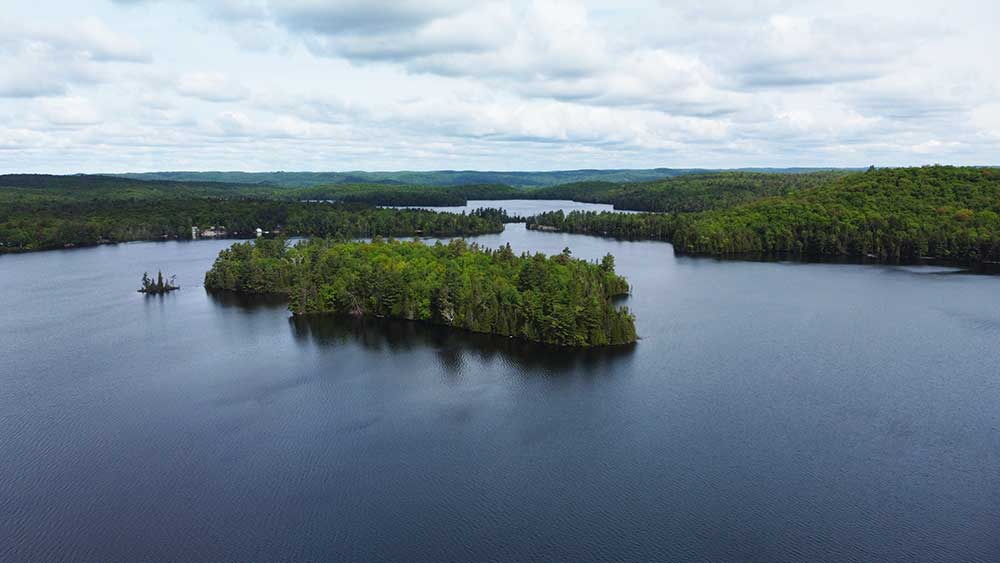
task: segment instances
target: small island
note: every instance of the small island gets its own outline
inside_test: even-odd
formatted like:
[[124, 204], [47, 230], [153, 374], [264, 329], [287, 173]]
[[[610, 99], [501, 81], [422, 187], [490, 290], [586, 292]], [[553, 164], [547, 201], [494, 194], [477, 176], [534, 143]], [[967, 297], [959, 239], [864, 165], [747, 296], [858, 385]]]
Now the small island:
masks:
[[164, 278], [162, 271], [158, 271], [156, 282], [152, 280], [147, 272], [144, 272], [141, 283], [141, 286], [138, 292], [146, 294], [164, 294], [179, 289], [179, 286], [175, 285], [175, 276], [170, 276], [168, 280]]
[[615, 272], [614, 257], [607, 254], [599, 264], [573, 258], [568, 249], [550, 258], [541, 253], [516, 255], [508, 244], [494, 251], [460, 239], [432, 244], [376, 239], [369, 243], [312, 239], [290, 247], [282, 240], [261, 240], [236, 244], [222, 251], [205, 278], [205, 288], [252, 294], [284, 294], [289, 300], [289, 308], [294, 315], [331, 313], [415, 320], [554, 345], [587, 347], [635, 343], [637, 337], [632, 313], [625, 307], [614, 305], [614, 298], [629, 294], [629, 283]]

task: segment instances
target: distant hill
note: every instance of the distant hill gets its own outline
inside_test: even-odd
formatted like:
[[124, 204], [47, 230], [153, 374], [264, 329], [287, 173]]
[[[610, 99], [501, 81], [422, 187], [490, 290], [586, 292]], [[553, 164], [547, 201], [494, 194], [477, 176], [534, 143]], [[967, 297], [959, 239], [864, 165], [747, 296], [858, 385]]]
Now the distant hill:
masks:
[[[683, 175], [719, 171], [706, 169], [685, 169], [655, 168], [651, 169], [590, 169], [555, 171], [474, 171], [468, 170], [366, 172], [362, 171], [332, 172], [189, 172], [159, 172], [120, 174], [114, 176], [143, 180], [202, 182], [217, 182], [247, 184], [262, 184], [280, 187], [307, 187], [321, 185], [356, 184], [395, 184], [449, 186], [472, 185], [504, 185], [527, 188], [552, 186], [566, 183], [599, 181], [617, 183], [653, 181]], [[828, 170], [832, 168], [748, 168], [739, 170], [759, 172], [782, 173], [798, 173]]]
[[50, 201], [150, 199], [205, 197], [265, 197], [275, 193], [275, 187], [266, 185], [239, 184], [199, 181], [169, 181], [151, 178], [141, 181], [137, 179], [103, 175], [0, 174], [0, 201], [16, 198], [42, 198]]

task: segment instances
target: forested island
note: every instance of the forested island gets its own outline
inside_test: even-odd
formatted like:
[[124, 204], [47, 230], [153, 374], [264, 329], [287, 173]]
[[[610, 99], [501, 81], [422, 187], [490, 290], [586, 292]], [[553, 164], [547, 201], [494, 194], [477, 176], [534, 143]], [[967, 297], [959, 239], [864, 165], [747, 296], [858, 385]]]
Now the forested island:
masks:
[[852, 257], [892, 263], [937, 260], [966, 264], [979, 264], [1000, 261], [1000, 170], [983, 168], [934, 166], [918, 168], [878, 169], [836, 176], [826, 183], [794, 189], [783, 195], [764, 196], [734, 205], [726, 198], [720, 198], [718, 205], [697, 213], [635, 214], [579, 212], [542, 214], [528, 219], [529, 227], [603, 236], [671, 241], [681, 253], [722, 256], [786, 257], [800, 259]]
[[236, 244], [222, 251], [205, 278], [205, 288], [246, 293], [279, 293], [287, 296], [292, 314], [336, 313], [416, 320], [470, 330], [564, 346], [595, 346], [628, 344], [637, 340], [633, 316], [626, 307], [615, 306], [613, 299], [629, 294], [629, 283], [615, 272], [613, 256], [607, 254], [599, 265], [572, 257], [568, 249], [556, 256], [515, 254], [509, 245], [493, 250], [459, 239], [433, 245], [376, 238], [371, 243], [347, 242], [316, 238], [289, 247], [283, 240], [261, 240]]
[[138, 292], [150, 295], [163, 294], [180, 289], [173, 276], [165, 279], [162, 271], [158, 272], [156, 280], [152, 279], [146, 271], [143, 275], [140, 288]]

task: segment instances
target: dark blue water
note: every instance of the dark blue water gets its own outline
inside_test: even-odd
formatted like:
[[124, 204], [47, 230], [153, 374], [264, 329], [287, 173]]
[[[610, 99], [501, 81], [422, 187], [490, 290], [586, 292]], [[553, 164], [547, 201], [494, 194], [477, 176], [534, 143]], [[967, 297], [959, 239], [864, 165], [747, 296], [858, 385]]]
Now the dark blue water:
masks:
[[[512, 224], [503, 235], [479, 237], [486, 244], [555, 253], [568, 245], [578, 257], [597, 258], [610, 250], [636, 290], [627, 303], [637, 314], [642, 341], [632, 348], [572, 352], [407, 323], [291, 319], [282, 304], [208, 295], [199, 284], [224, 241], [145, 243], [0, 257], [0, 561], [264, 560], [411, 561], [997, 561], [1000, 552], [1000, 279], [927, 268], [729, 262], [675, 257], [670, 245], [532, 232]], [[134, 293], [143, 270], [176, 272], [183, 289], [161, 298]]]
[[[480, 208], [499, 208], [505, 210], [509, 215], [525, 217], [542, 213], [561, 210], [567, 213], [574, 211], [592, 211], [596, 212], [611, 211], [616, 211], [611, 204], [599, 204], [578, 202], [567, 200], [468, 200], [466, 206], [401, 206], [402, 208], [425, 209], [442, 212], [459, 213], [468, 213]], [[636, 211], [616, 210], [622, 213], [637, 213]]]

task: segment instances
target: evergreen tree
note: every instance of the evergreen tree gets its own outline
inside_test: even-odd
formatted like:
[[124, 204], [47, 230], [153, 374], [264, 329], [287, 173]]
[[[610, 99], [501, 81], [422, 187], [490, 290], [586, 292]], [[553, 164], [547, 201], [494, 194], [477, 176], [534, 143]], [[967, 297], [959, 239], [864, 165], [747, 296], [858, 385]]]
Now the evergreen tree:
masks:
[[[492, 251], [458, 239], [430, 246], [417, 242], [402, 242], [377, 238], [370, 243], [344, 242], [316, 239], [292, 247], [255, 243], [239, 243], [221, 252], [205, 279], [206, 288], [252, 292], [286, 293], [293, 314], [334, 313], [383, 316], [427, 321], [471, 330], [570, 346], [592, 346], [635, 342], [634, 317], [625, 309], [612, 305], [612, 298], [629, 293], [628, 282], [598, 265], [572, 258], [568, 250], [551, 258], [541, 254], [516, 256], [508, 245]], [[273, 270], [277, 275], [259, 275]]]

